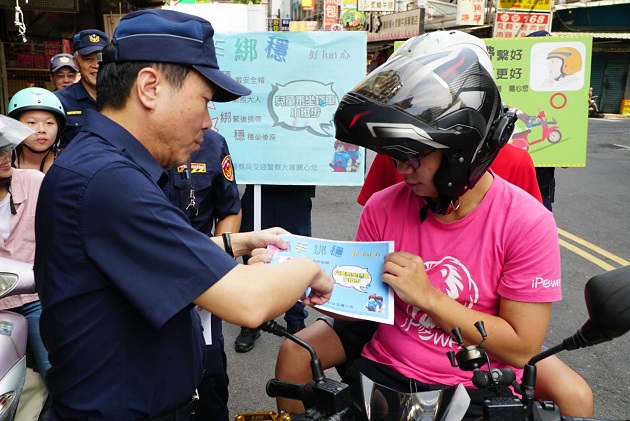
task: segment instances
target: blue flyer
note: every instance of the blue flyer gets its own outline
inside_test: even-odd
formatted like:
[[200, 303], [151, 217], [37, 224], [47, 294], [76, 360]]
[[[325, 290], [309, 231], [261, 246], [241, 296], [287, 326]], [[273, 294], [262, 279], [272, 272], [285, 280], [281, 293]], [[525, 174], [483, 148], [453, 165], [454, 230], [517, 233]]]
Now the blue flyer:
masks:
[[394, 251], [394, 241], [370, 242], [337, 241], [294, 235], [283, 235], [282, 237], [289, 245], [289, 249], [281, 250], [274, 246], [268, 248], [273, 251], [274, 255], [270, 263], [282, 263], [297, 257], [308, 257], [320, 265], [331, 277], [334, 281], [334, 285], [332, 297], [326, 304], [315, 307], [323, 310], [345, 316], [389, 324], [393, 324], [394, 318], [393, 306], [394, 300], [392, 289], [381, 280], [383, 266], [386, 254]]

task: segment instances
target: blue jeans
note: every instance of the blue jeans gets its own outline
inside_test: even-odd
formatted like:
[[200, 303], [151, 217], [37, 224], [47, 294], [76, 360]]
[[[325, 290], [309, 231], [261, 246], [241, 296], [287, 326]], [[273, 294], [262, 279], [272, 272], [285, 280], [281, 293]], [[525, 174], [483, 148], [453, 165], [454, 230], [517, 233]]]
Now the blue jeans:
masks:
[[50, 366], [46, 349], [41, 338], [40, 331], [40, 320], [42, 309], [39, 301], [33, 301], [35, 302], [28, 303], [16, 308], [11, 309], [11, 311], [21, 314], [26, 318], [28, 326], [28, 338], [27, 340], [35, 358], [38, 370], [43, 378], [46, 371]]

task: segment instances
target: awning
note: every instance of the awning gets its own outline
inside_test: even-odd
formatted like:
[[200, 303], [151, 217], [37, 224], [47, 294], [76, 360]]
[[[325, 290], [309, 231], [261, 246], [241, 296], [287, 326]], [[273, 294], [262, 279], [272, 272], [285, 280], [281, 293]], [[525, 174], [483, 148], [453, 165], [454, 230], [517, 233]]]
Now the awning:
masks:
[[626, 40], [630, 40], [630, 33], [598, 32], [554, 32], [550, 35], [555, 36], [591, 36], [595, 39], [609, 39]]

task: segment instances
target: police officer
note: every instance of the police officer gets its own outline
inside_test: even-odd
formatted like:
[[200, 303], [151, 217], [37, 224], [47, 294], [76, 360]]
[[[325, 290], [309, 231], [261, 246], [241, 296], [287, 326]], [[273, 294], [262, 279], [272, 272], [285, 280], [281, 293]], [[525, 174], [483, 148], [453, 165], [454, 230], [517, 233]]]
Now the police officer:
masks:
[[59, 148], [64, 149], [82, 128], [87, 110], [96, 110], [96, 81], [99, 64], [97, 55], [109, 42], [109, 38], [104, 32], [94, 29], [89, 29], [78, 32], [73, 38], [74, 58], [75, 65], [79, 68], [81, 78], [79, 83], [75, 83], [61, 90], [54, 91], [61, 102], [66, 113], [67, 125], [61, 136]]
[[53, 83], [55, 87], [55, 90], [59, 90], [75, 83], [79, 74], [79, 70], [75, 63], [72, 54], [57, 54], [51, 58], [50, 65], [50, 79]]
[[[288, 246], [277, 234], [287, 232], [278, 228], [250, 233], [229, 234], [211, 239], [193, 228], [183, 212], [167, 200], [168, 169], [184, 164], [203, 141], [203, 132], [212, 125], [206, 103], [231, 101], [252, 92], [220, 70], [215, 55], [212, 24], [201, 18], [170, 10], [135, 11], [122, 18], [114, 33], [114, 41], [104, 50], [97, 85], [98, 112], [87, 110], [84, 128], [49, 169], [40, 191], [36, 222], [36, 249], [34, 271], [42, 306], [41, 329], [51, 365], [45, 376], [52, 401], [49, 420], [73, 419], [142, 420], [189, 420], [197, 402], [193, 395], [202, 378], [204, 353], [203, 334], [195, 304], [232, 323], [254, 327], [283, 313], [302, 296], [306, 305], [325, 303], [332, 293], [332, 280], [312, 259], [300, 258], [276, 265], [240, 265], [232, 258], [252, 253], [253, 263], [270, 261], [267, 245]], [[309, 297], [303, 293], [310, 286]]]
[[[210, 129], [204, 132], [204, 140], [198, 151], [193, 153], [187, 163], [169, 171], [169, 199], [174, 205], [179, 207], [185, 212], [194, 228], [209, 236], [218, 236], [228, 232], [239, 232], [241, 220], [241, 205], [232, 162], [228, 146], [224, 137]], [[222, 331], [222, 320], [213, 314], [209, 315], [205, 310], [201, 310], [205, 337], [210, 333], [211, 341], [206, 341], [206, 351], [203, 381], [198, 387], [199, 401], [196, 411], [196, 419], [212, 419], [218, 421], [229, 421], [228, 394], [227, 358], [224, 349], [224, 339]]]

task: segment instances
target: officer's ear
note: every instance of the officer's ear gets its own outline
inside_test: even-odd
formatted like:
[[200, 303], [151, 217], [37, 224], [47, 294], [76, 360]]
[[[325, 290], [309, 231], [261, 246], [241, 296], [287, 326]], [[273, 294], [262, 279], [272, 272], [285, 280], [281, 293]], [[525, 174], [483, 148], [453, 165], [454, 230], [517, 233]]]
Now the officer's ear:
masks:
[[155, 109], [161, 93], [167, 88], [163, 85], [168, 83], [156, 68], [146, 67], [139, 70], [132, 92], [136, 94], [138, 99], [142, 106], [150, 110]]

